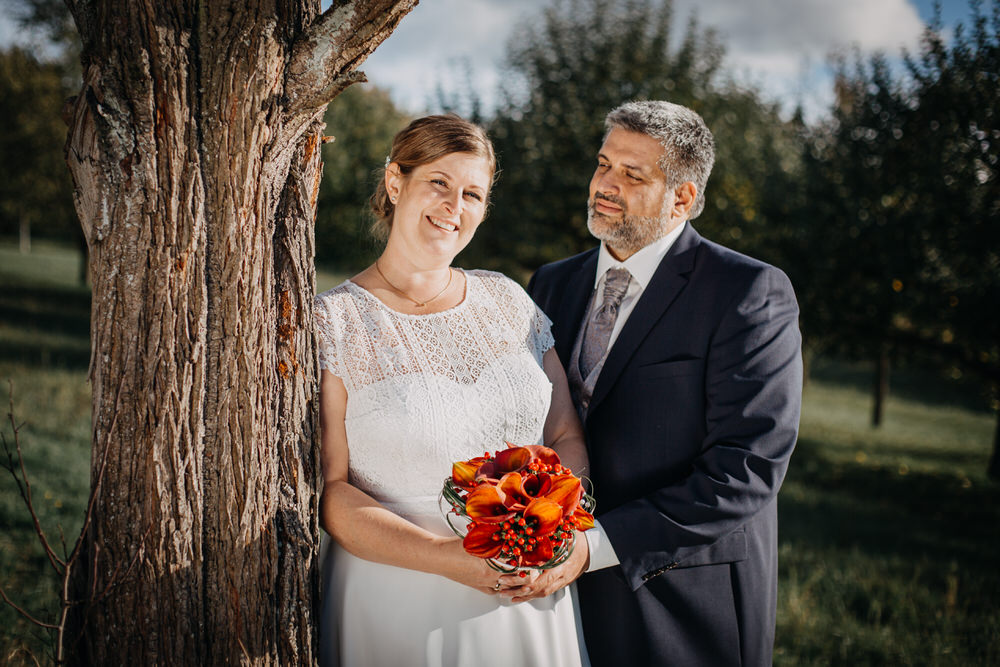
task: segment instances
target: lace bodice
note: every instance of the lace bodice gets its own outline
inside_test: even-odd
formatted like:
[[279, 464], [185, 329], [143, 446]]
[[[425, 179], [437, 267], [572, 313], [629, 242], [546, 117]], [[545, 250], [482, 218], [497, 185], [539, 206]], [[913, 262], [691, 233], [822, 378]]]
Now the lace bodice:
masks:
[[553, 344], [549, 321], [520, 286], [499, 273], [466, 270], [467, 286], [465, 299], [454, 308], [435, 314], [413, 315], [396, 312], [350, 280], [317, 297], [315, 310], [319, 336], [320, 366], [342, 379], [347, 390], [346, 428], [349, 448], [349, 478], [352, 483], [395, 512], [409, 516], [438, 514], [437, 496], [453, 462], [502, 448], [504, 440], [519, 444], [539, 444], [551, 397], [551, 386], [541, 366], [542, 356]]

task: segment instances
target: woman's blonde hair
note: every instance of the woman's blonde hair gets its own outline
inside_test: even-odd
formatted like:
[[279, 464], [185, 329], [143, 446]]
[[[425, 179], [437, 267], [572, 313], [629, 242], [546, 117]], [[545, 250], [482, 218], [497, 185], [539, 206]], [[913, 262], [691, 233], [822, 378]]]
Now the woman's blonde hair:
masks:
[[[415, 168], [432, 162], [451, 153], [470, 153], [486, 159], [489, 164], [491, 186], [496, 173], [496, 157], [492, 143], [483, 128], [454, 114], [428, 116], [415, 120], [394, 136], [391, 152], [386, 163], [395, 162], [404, 176], [410, 174]], [[385, 185], [384, 168], [378, 170], [378, 184], [370, 200], [370, 206], [375, 219], [372, 228], [373, 234], [382, 241], [388, 238], [396, 206], [390, 199]]]

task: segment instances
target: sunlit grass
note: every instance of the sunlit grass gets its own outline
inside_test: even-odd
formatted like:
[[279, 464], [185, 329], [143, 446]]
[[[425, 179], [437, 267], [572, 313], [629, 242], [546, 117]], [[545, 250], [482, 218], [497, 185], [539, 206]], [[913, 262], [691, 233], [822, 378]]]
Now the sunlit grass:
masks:
[[[1000, 665], [1000, 575], [997, 567], [1000, 488], [985, 477], [996, 418], [976, 398], [959, 400], [953, 388], [922, 387], [904, 374], [896, 375], [882, 428], [869, 428], [871, 401], [866, 378], [846, 364], [831, 364], [806, 387], [800, 440], [779, 499], [780, 529], [779, 593], [775, 664], [780, 666], [817, 665]], [[80, 530], [89, 483], [90, 398], [85, 369], [78, 364], [67, 370], [23, 359], [0, 362], [0, 403], [6, 416], [7, 378], [14, 382], [15, 408], [36, 505], [46, 530], [57, 544], [60, 524], [70, 545]], [[0, 245], [0, 312], [18, 313], [0, 322], [0, 348], [44, 343], [54, 361], [58, 351], [87, 345], [86, 327], [78, 325], [79, 314], [59, 320], [87, 289], [77, 287], [77, 255], [73, 249], [35, 244], [39, 256], [20, 256], [15, 247]], [[0, 586], [34, 614], [51, 621], [57, 605], [57, 583], [47, 563], [9, 475], [0, 470]], [[0, 662], [31, 664], [24, 648], [45, 662], [50, 640], [4, 605], [0, 610]], [[332, 288], [347, 276], [317, 271], [317, 292]], [[0, 429], [11, 440], [9, 424]]]
[[994, 424], [992, 415], [959, 408], [934, 406], [912, 400], [890, 399], [882, 427], [870, 429], [870, 396], [856, 388], [813, 381], [806, 389], [801, 437], [779, 499], [780, 531], [779, 613], [775, 665], [987, 665], [1000, 663], [1000, 576], [995, 565], [1000, 519], [1000, 489], [986, 477]]
[[45, 241], [32, 241], [30, 253], [22, 254], [16, 242], [0, 242], [0, 283], [11, 282], [61, 286], [79, 286], [80, 265], [83, 259], [79, 250], [62, 244]]

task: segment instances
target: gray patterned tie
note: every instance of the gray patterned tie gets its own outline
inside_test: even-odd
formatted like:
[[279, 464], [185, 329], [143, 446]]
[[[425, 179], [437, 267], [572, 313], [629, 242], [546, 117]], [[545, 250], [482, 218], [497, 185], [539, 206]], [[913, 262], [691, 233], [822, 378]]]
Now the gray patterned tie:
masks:
[[627, 291], [631, 276], [628, 270], [623, 268], [613, 268], [606, 272], [602, 304], [590, 318], [580, 354], [580, 368], [581, 376], [585, 380], [604, 355], [617, 319], [619, 307]]

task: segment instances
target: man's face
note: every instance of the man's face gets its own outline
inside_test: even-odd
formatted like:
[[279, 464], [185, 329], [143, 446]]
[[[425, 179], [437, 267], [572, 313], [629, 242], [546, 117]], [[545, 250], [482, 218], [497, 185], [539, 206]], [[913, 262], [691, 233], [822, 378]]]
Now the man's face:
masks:
[[611, 252], [620, 260], [624, 260], [645, 246], [667, 234], [683, 220], [672, 220], [670, 212], [673, 206], [674, 193], [667, 188], [666, 177], [658, 163], [665, 150], [659, 141], [647, 135], [617, 128], [610, 132], [598, 155], [598, 164], [590, 183], [588, 207], [588, 228], [595, 237], [605, 242]]

